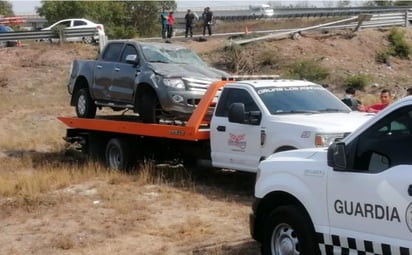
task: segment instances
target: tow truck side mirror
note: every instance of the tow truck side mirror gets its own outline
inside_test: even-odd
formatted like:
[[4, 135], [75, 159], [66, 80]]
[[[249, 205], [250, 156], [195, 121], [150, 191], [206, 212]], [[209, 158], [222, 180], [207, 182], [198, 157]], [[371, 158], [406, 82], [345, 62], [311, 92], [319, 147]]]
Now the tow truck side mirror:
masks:
[[255, 111], [245, 112], [245, 107], [243, 103], [234, 103], [230, 105], [228, 114], [229, 122], [244, 124], [259, 125], [261, 120], [261, 112], [259, 111]]
[[228, 116], [229, 122], [232, 122], [242, 124], [245, 122], [245, 108], [243, 103], [234, 103], [230, 105], [229, 110]]
[[344, 170], [347, 168], [346, 151], [346, 147], [345, 143], [341, 142], [334, 142], [333, 144], [329, 146], [327, 156], [327, 161], [328, 165], [336, 170]]

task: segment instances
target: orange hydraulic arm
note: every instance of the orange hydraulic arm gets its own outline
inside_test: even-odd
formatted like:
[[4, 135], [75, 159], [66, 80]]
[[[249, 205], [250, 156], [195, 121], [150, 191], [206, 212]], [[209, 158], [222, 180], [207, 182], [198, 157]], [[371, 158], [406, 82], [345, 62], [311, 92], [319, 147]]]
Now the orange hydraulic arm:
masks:
[[233, 81], [225, 80], [212, 83], [202, 98], [186, 124], [184, 126], [176, 125], [156, 124], [152, 124], [119, 120], [112, 120], [99, 118], [89, 119], [73, 117], [58, 117], [58, 119], [71, 128], [109, 132], [129, 134], [144, 136], [159, 137], [191, 141], [206, 140], [210, 139], [210, 133], [209, 129], [199, 129], [209, 108], [218, 90], [227, 83]]

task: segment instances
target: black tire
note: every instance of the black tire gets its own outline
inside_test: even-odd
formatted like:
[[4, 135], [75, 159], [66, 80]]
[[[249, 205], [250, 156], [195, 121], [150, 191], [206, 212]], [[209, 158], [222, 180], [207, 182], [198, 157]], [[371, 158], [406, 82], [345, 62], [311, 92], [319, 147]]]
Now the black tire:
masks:
[[88, 44], [92, 44], [94, 41], [93, 37], [89, 36], [84, 37], [82, 39], [83, 43]]
[[83, 88], [83, 89], [78, 90], [76, 94], [75, 95], [75, 101], [76, 113], [79, 118], [93, 118], [96, 116], [96, 112], [97, 108], [92, 99], [89, 93], [88, 89]]
[[132, 158], [132, 149], [130, 145], [126, 139], [118, 138], [113, 138], [108, 141], [106, 146], [105, 155], [105, 160], [107, 167], [108, 167], [114, 170], [127, 170], [133, 165]]
[[299, 254], [308, 255], [317, 255], [321, 253], [316, 242], [315, 232], [310, 219], [303, 210], [291, 205], [289, 206], [280, 206], [272, 211], [265, 221], [264, 228], [262, 246], [262, 255], [295, 255]]
[[143, 123], [156, 123], [157, 121], [156, 110], [158, 102], [157, 98], [154, 93], [150, 92], [145, 92], [142, 96], [140, 110], [139, 114]]

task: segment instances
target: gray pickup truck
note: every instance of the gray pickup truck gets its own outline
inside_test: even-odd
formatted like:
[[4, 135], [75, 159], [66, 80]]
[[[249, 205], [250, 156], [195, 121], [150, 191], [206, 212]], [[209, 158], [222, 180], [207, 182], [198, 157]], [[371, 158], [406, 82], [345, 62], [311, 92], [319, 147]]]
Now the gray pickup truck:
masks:
[[191, 50], [179, 45], [167, 43], [140, 42], [129, 40], [109, 41], [97, 60], [73, 60], [68, 85], [68, 91], [72, 96], [70, 104], [76, 108], [76, 115], [81, 118], [95, 118], [97, 108], [109, 107], [116, 111], [131, 109], [140, 116], [141, 120], [146, 123], [156, 123], [162, 118], [171, 118], [186, 119], [192, 112], [210, 84], [214, 81], [230, 76], [226, 72], [210, 67], [197, 55]]

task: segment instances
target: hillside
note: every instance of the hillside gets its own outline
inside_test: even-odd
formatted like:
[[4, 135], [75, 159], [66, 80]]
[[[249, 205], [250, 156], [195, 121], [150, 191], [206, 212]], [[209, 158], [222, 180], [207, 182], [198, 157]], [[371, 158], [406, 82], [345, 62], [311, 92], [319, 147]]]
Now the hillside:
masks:
[[[0, 170], [0, 225], [3, 233], [0, 237], [0, 254], [71, 254], [224, 254], [228, 255], [245, 254], [259, 254], [259, 248], [249, 237], [248, 215], [253, 198], [254, 175], [229, 171], [212, 171], [178, 168], [157, 168], [149, 162], [137, 172], [129, 173], [111, 172], [96, 163], [91, 163], [66, 147], [62, 138], [65, 134], [65, 127], [55, 117], [75, 115], [74, 109], [69, 106], [69, 97], [66, 86], [70, 63], [77, 58], [94, 59], [97, 53], [97, 47], [79, 44], [52, 45], [27, 43], [22, 48], [0, 48]], [[351, 34], [345, 31], [303, 33], [296, 39], [287, 39], [250, 44], [241, 48], [243, 59], [249, 65], [243, 73], [287, 75], [289, 64], [302, 59], [315, 59], [331, 73], [324, 83], [338, 96], [342, 95], [345, 77], [355, 74], [370, 74], [374, 80], [360, 95], [364, 101], [373, 101], [381, 87], [390, 87], [397, 97], [404, 96], [402, 88], [411, 85], [411, 61], [394, 58], [390, 59], [390, 67], [375, 61], [376, 53], [388, 47], [387, 30], [370, 29]], [[217, 67], [225, 68], [232, 58], [223, 49], [229, 40], [212, 36], [205, 41], [172, 39], [172, 43], [183, 44], [195, 50], [208, 62]], [[408, 29], [403, 29], [408, 42], [412, 42], [412, 32]], [[261, 59], [270, 56], [269, 64], [261, 65]]]

